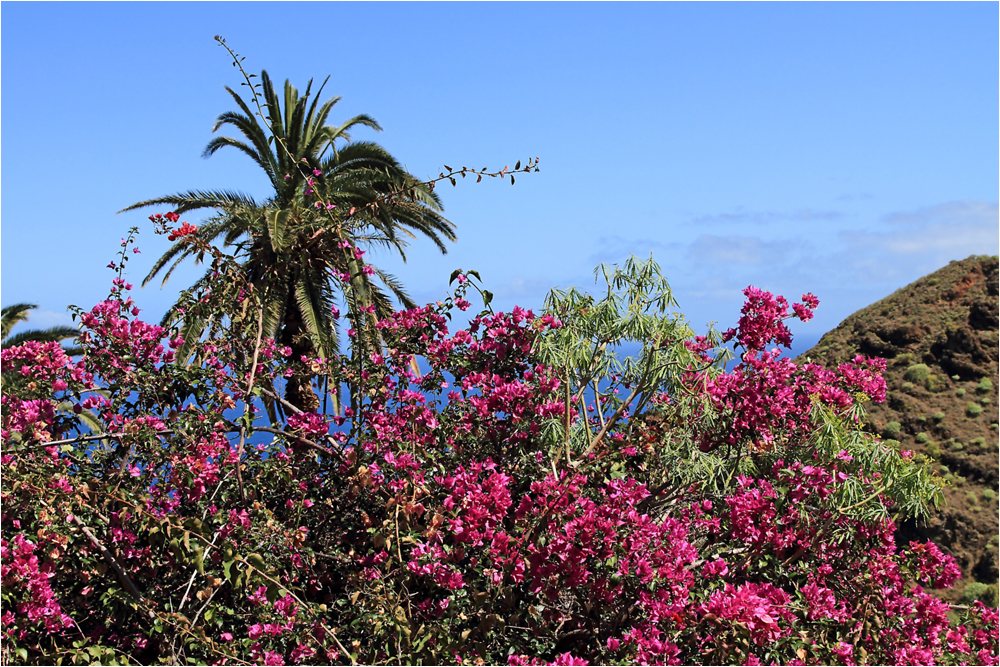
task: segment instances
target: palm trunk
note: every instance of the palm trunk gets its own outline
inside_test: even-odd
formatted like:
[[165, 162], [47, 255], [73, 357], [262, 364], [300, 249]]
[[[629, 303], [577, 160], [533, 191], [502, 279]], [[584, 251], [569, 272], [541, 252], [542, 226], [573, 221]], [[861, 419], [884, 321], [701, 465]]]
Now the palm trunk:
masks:
[[[298, 305], [295, 301], [294, 296], [289, 295], [290, 302], [286, 311], [287, 315], [282, 334], [282, 342], [292, 349], [291, 359], [298, 362], [304, 357], [310, 360], [314, 358], [316, 353], [315, 348], [306, 330]], [[316, 375], [305, 371], [293, 374], [287, 381], [285, 392], [285, 400], [304, 412], [317, 412], [320, 405], [320, 400], [313, 389], [312, 382]]]

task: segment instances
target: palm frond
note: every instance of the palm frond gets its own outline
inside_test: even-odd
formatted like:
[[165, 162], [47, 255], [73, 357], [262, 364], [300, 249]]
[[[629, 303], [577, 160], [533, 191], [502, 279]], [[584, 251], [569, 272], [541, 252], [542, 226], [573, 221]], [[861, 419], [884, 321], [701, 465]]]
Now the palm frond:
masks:
[[[279, 167], [270, 148], [268, 135], [257, 119], [257, 115], [235, 91], [226, 86], [227, 90], [243, 112], [242, 116], [229, 111], [218, 117], [212, 131], [216, 132], [225, 124], [231, 124], [239, 130], [253, 145], [257, 153], [263, 162], [259, 163], [268, 175], [273, 185], [277, 185], [279, 176]], [[207, 146], [202, 155], [206, 157], [211, 154]]]
[[65, 401], [57, 404], [57, 410], [63, 414], [69, 416], [73, 416], [91, 432], [95, 434], [103, 434], [105, 430], [103, 422], [92, 411], [84, 409], [79, 414], [75, 414], [73, 410], [76, 404], [71, 401]]
[[209, 208], [224, 210], [232, 210], [240, 208], [259, 208], [258, 204], [251, 196], [233, 191], [210, 191], [190, 190], [190, 191], [143, 201], [129, 206], [119, 211], [118, 213], [167, 204], [174, 207], [174, 212], [180, 215], [188, 211]]
[[[54, 342], [77, 338], [80, 334], [79, 330], [73, 327], [63, 326], [58, 326], [47, 329], [24, 331], [9, 337], [5, 337], [2, 344], [4, 349], [21, 345], [28, 342], [37, 342], [41, 343]], [[81, 355], [82, 351], [76, 353]]]
[[[267, 111], [269, 128], [270, 132], [275, 138], [284, 141], [287, 137], [282, 115], [282, 109], [270, 78], [266, 71], [262, 71], [261, 80], [262, 93], [265, 101], [264, 106]], [[283, 167], [287, 158], [276, 144], [274, 148], [277, 152], [278, 161]], [[290, 82], [286, 80], [286, 100], [288, 91], [291, 86]]]
[[332, 347], [330, 332], [332, 328], [332, 321], [330, 316], [332, 301], [331, 295], [324, 288], [325, 280], [318, 281], [305, 270], [300, 276], [295, 286], [296, 303], [303, 320], [306, 330], [317, 342], [317, 352], [323, 357], [330, 357], [335, 351]]
[[307, 148], [309, 128], [302, 125], [306, 112], [306, 107], [312, 84], [312, 80], [307, 84], [307, 88], [304, 96], [300, 98], [296, 89], [286, 79], [285, 90], [285, 108], [286, 120], [285, 135], [288, 147], [297, 161], [306, 158], [307, 162], [309, 155]]
[[287, 281], [273, 280], [268, 283], [260, 294], [262, 305], [264, 309], [263, 324], [263, 335], [276, 340], [280, 340], [282, 327], [287, 318], [290, 297], [289, 292], [290, 287]]
[[[162, 281], [161, 287], [165, 285], [170, 276], [180, 263], [189, 257], [200, 255], [199, 251], [189, 244], [179, 240], [169, 248], [153, 265], [142, 283], [143, 288], [173, 259], [173, 264], [167, 272]], [[249, 225], [241, 224], [243, 221], [237, 216], [217, 216], [206, 221], [199, 229], [199, 236], [209, 242], [214, 242], [217, 237], [224, 234], [229, 246], [228, 240], [234, 233], [237, 237], [246, 233]], [[200, 259], [196, 257], [196, 264]]]
[[417, 306], [416, 302], [410, 297], [403, 286], [401, 281], [395, 276], [375, 266], [374, 269], [381, 282], [385, 284], [396, 298], [404, 309], [411, 309]]
[[357, 126], [363, 126], [368, 127], [378, 132], [383, 130], [380, 124], [373, 118], [366, 114], [359, 114], [335, 128], [331, 127], [326, 128], [326, 139], [337, 153], [335, 142], [339, 139], [344, 140], [349, 147], [351, 139], [348, 131]]
[[212, 139], [204, 150], [203, 155], [206, 157], [210, 156], [220, 149], [227, 146], [233, 147], [242, 152], [249, 157], [266, 172], [270, 173], [270, 166], [267, 160], [259, 154], [259, 152], [244, 142], [227, 136], [220, 136]]
[[185, 366], [189, 365], [197, 344], [199, 343], [205, 331], [210, 325], [213, 317], [205, 317], [197, 313], [189, 313], [185, 312], [178, 335], [184, 340], [175, 353], [177, 362]]
[[6, 339], [11, 329], [18, 323], [27, 320], [29, 316], [28, 311], [39, 307], [35, 304], [19, 303], [0, 309], [0, 339]]

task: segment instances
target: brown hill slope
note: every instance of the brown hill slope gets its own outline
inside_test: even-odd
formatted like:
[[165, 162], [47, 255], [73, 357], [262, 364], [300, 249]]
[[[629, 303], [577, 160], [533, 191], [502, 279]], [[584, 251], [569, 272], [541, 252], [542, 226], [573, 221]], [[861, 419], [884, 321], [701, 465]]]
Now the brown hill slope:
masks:
[[[903, 544], [913, 539], [931, 539], [956, 558], [964, 575], [952, 597], [956, 600], [970, 580], [996, 586], [998, 578], [998, 376], [998, 257], [976, 256], [952, 263], [850, 316], [835, 329], [825, 334], [816, 346], [799, 357], [831, 368], [859, 354], [887, 359], [888, 401], [869, 410], [869, 429], [899, 443], [901, 448], [916, 451], [936, 459], [947, 484], [945, 489], [946, 505], [925, 525], [903, 524], [897, 536]], [[976, 596], [984, 587], [976, 584], [967, 591]]]

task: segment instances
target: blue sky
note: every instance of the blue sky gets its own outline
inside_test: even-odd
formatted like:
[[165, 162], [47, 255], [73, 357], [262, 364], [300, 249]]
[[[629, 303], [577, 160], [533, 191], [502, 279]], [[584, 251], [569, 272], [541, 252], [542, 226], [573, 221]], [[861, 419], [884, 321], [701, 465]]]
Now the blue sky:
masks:
[[[498, 168], [538, 155], [542, 170], [511, 184], [490, 180], [442, 189], [447, 216], [457, 225], [459, 240], [444, 257], [427, 242], [414, 242], [407, 265], [386, 254], [372, 260], [400, 276], [418, 302], [441, 299], [453, 268], [477, 269], [501, 306], [538, 307], [550, 286], [591, 287], [596, 264], [654, 254], [696, 330], [712, 320], [729, 327], [738, 319], [742, 289], [750, 284], [795, 298], [810, 290], [822, 300], [814, 322], [793, 327], [801, 351], [854, 311], [956, 258], [998, 252], [999, 119], [997, 3], [618, 4], [36, 3], [4, 3], [0, 9], [2, 37], [2, 303], [38, 302], [32, 326], [67, 323], [66, 305], [89, 307], [106, 296], [112, 275], [105, 267], [130, 226], [143, 228], [128, 278], [138, 284], [169, 242], [152, 234], [145, 212], [115, 214], [139, 200], [195, 188], [235, 188], [265, 199], [268, 182], [249, 160], [232, 150], [201, 159], [215, 117], [235, 107], [222, 86], [239, 87], [241, 78], [212, 36], [222, 34], [250, 69], [299, 86], [331, 76], [323, 97], [342, 96], [331, 117], [337, 122], [361, 112], [375, 116], [386, 131], [354, 134], [381, 142], [419, 177], [434, 177], [443, 165]], [[134, 294], [147, 319], [157, 322], [176, 294], [201, 272], [193, 267], [177, 272], [163, 290], [153, 285]]]

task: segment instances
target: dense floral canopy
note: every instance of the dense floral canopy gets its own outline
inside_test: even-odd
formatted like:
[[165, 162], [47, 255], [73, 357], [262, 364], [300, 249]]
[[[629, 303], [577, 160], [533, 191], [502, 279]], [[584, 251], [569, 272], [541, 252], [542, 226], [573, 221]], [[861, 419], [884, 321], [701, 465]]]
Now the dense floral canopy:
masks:
[[[997, 611], [981, 606], [950, 608], [929, 591], [953, 584], [959, 571], [932, 543], [895, 544], [894, 521], [926, 513], [941, 488], [920, 457], [893, 449], [863, 431], [864, 403], [885, 399], [879, 363], [860, 357], [834, 371], [791, 362], [766, 346], [787, 341], [786, 317], [808, 318], [819, 302], [810, 294], [797, 305], [752, 288], [737, 329], [699, 337], [672, 309], [669, 287], [651, 260], [604, 270], [606, 296], [552, 291], [543, 312], [484, 310], [455, 332], [448, 320], [478, 286], [475, 272], [455, 272], [456, 293], [443, 302], [392, 314], [377, 323], [384, 345], [378, 353], [293, 358], [289, 349], [225, 316], [261, 307], [241, 286], [241, 266], [216, 254], [217, 288], [188, 296], [221, 314], [213, 335], [194, 342], [140, 320], [122, 273], [130, 239], [124, 242], [110, 299], [82, 314], [84, 356], [74, 361], [55, 343], [31, 343], [4, 350], [2, 453], [3, 658], [6, 663], [487, 664], [997, 664]], [[327, 390], [348, 396], [341, 408], [266, 417], [261, 398], [276, 400], [283, 378], [307, 368]], [[76, 416], [88, 410], [103, 420], [107, 434], [87, 435]], [[197, 346], [200, 366], [169, 363], [184, 342]], [[736, 340], [741, 356], [734, 366], [722, 339]], [[639, 345], [638, 353], [622, 358], [622, 345]]]

